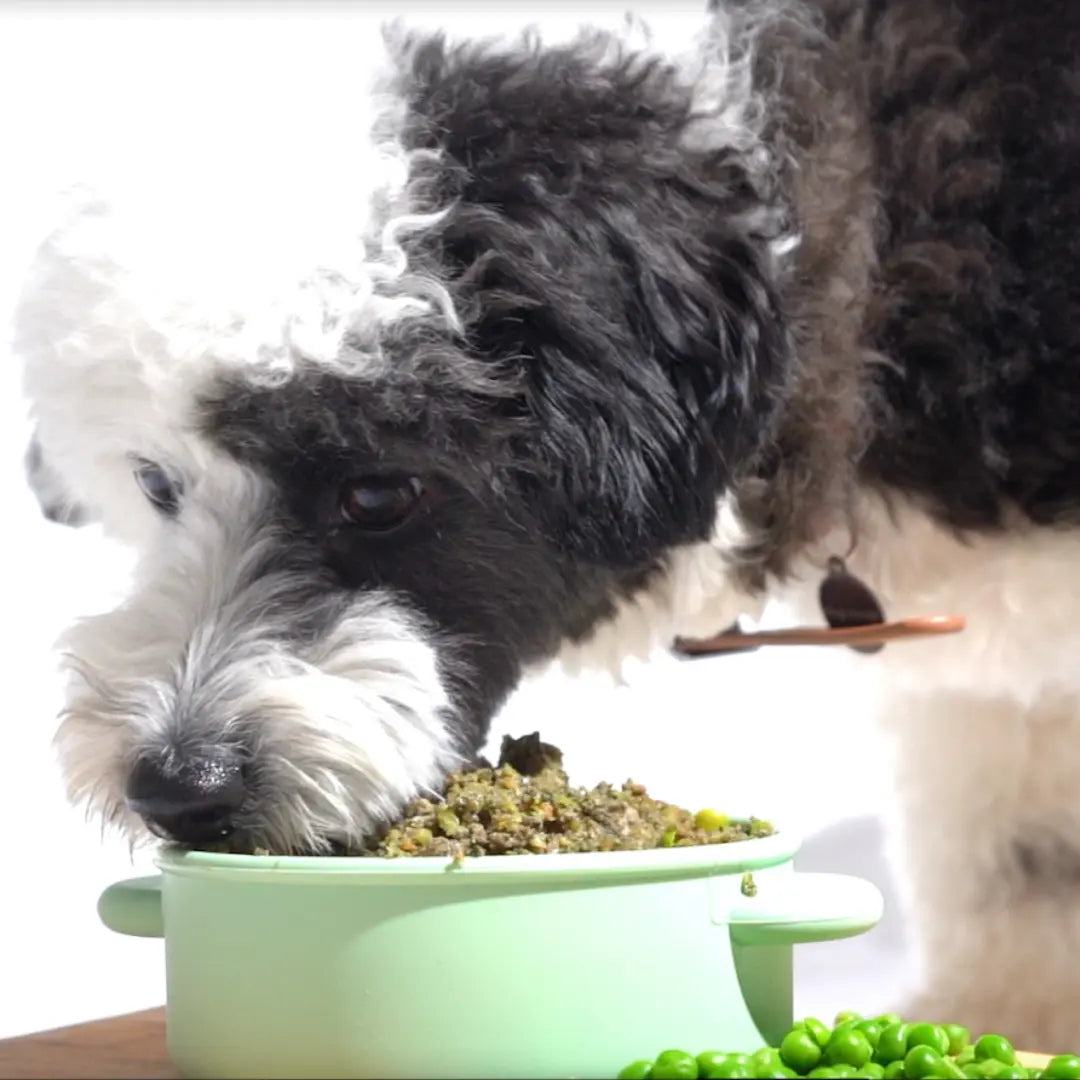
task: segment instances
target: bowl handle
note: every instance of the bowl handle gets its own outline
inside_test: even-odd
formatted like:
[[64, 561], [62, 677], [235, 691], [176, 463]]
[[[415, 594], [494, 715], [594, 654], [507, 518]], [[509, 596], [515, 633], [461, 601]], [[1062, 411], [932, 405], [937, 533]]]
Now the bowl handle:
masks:
[[106, 927], [115, 932], [129, 936], [159, 938], [164, 937], [164, 927], [161, 897], [161, 875], [134, 878], [112, 884], [104, 890], [98, 900], [97, 909], [99, 917]]
[[883, 896], [874, 884], [861, 878], [839, 874], [795, 872], [769, 880], [756, 896], [745, 896], [727, 913], [732, 942], [742, 945], [789, 945], [839, 939], [854, 936], [872, 929], [880, 921], [884, 908]]

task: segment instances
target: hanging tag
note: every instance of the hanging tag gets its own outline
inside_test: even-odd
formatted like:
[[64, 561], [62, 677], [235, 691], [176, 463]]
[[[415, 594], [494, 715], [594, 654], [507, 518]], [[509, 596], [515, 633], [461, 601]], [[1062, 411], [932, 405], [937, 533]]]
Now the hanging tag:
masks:
[[743, 632], [738, 621], [721, 634], [705, 639], [676, 638], [672, 648], [679, 657], [690, 658], [752, 651], [763, 646], [844, 645], [862, 654], [876, 654], [889, 642], [951, 635], [965, 630], [966, 620], [960, 615], [938, 613], [887, 622], [882, 607], [868, 586], [848, 571], [843, 559], [834, 556], [828, 560], [827, 574], [819, 588], [819, 602], [828, 626], [800, 626]]
[[[843, 559], [834, 556], [829, 559], [827, 574], [819, 589], [819, 602], [826, 621], [831, 629], [848, 629], [882, 624], [886, 621], [884, 612], [872, 591], [858, 578], [847, 570]], [[848, 646], [855, 651], [865, 654], [873, 654], [885, 647], [883, 641], [878, 643]]]

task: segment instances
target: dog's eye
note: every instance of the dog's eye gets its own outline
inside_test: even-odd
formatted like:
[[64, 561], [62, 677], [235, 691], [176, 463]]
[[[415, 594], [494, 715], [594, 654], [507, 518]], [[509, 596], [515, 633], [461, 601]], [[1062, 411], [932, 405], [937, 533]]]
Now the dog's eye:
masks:
[[176, 514], [179, 508], [180, 498], [182, 492], [180, 484], [172, 479], [160, 466], [148, 461], [140, 460], [135, 465], [134, 476], [139, 488], [151, 503], [162, 512], [171, 516]]
[[371, 532], [385, 532], [393, 530], [408, 520], [423, 500], [426, 490], [422, 481], [416, 477], [390, 476], [373, 476], [352, 480], [343, 487], [340, 498], [340, 511], [345, 520], [363, 530]]

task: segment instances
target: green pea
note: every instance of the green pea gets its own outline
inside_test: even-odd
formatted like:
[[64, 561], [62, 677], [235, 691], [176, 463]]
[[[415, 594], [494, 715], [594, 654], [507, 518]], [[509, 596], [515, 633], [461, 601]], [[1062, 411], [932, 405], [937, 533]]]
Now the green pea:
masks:
[[881, 1033], [886, 1025], [879, 1020], [863, 1020], [856, 1023], [854, 1029], [862, 1033], [870, 1043], [871, 1047], [876, 1050]]
[[949, 1040], [949, 1046], [948, 1051], [949, 1055], [955, 1057], [965, 1050], [970, 1045], [970, 1029], [958, 1024], [945, 1024], [943, 1028]]
[[1063, 1054], [1051, 1058], [1042, 1071], [1042, 1075], [1045, 1080], [1073, 1080], [1080, 1077], [1080, 1056], [1069, 1054]]
[[650, 1080], [652, 1073], [652, 1061], [647, 1059], [640, 1059], [629, 1064], [618, 1073], [618, 1080]]
[[863, 1080], [883, 1080], [885, 1073], [885, 1069], [882, 1065], [872, 1062], [868, 1062], [856, 1071], [855, 1076]]
[[896, 1078], [901, 1078], [905, 1075], [904, 1068], [904, 1061], [901, 1059], [892, 1061], [884, 1065], [884, 1080], [896, 1080]]
[[822, 1054], [821, 1046], [807, 1029], [794, 1029], [787, 1034], [781, 1042], [779, 1051], [782, 1062], [800, 1074], [806, 1074], [819, 1065]]
[[969, 1080], [981, 1080], [982, 1076], [981, 1067], [980, 1063], [971, 1062], [962, 1066], [962, 1071]]
[[650, 1080], [697, 1080], [698, 1074], [698, 1067], [696, 1059], [692, 1055], [681, 1050], [672, 1049], [664, 1051], [655, 1059], [652, 1068]]
[[839, 1063], [830, 1067], [833, 1076], [837, 1078], [850, 1078], [854, 1077], [857, 1071], [854, 1067], [848, 1064]]
[[864, 1019], [861, 1014], [850, 1010], [846, 1010], [837, 1013], [834, 1020], [834, 1027], [839, 1027], [848, 1023], [856, 1023]]
[[907, 1043], [908, 1025], [902, 1022], [887, 1025], [881, 1032], [873, 1059], [880, 1064], [887, 1065], [892, 1062], [904, 1060], [907, 1050]]
[[955, 1061], [962, 1066], [975, 1062], [975, 1051], [974, 1046], [969, 1044], [962, 1049], [955, 1057]]
[[922, 1044], [915, 1046], [908, 1051], [904, 1059], [904, 1068], [903, 1075], [914, 1080], [927, 1080], [927, 1078], [935, 1077], [940, 1073], [943, 1060], [942, 1056], [932, 1047]]
[[714, 1050], [707, 1050], [698, 1054], [696, 1057], [699, 1073], [703, 1073], [710, 1068], [725, 1061], [734, 1056], [725, 1052]]
[[735, 1060], [746, 1055], [731, 1055], [727, 1061], [720, 1062], [700, 1074], [706, 1080], [755, 1080], [755, 1074], [748, 1061]]
[[989, 1080], [998, 1076], [1001, 1071], [1011, 1068], [1011, 1066], [994, 1058], [989, 1058], [981, 1061], [977, 1061], [973, 1063], [975, 1067], [978, 1071], [978, 1075]]
[[1025, 1067], [1018, 1064], [1013, 1066], [1005, 1065], [998, 1071], [994, 1075], [995, 1080], [1029, 1080], [1029, 1070]]
[[906, 1045], [908, 1050], [918, 1046], [928, 1046], [943, 1056], [948, 1053], [950, 1043], [949, 1036], [941, 1026], [925, 1023], [918, 1023], [910, 1026], [907, 1036]]
[[837, 1080], [838, 1075], [834, 1068], [829, 1066], [819, 1066], [807, 1073], [806, 1077], [824, 1080]]
[[823, 1022], [816, 1018], [812, 1017], [807, 1017], [800, 1022], [804, 1030], [812, 1036], [819, 1047], [824, 1048], [828, 1042], [831, 1035], [831, 1031]]
[[934, 1074], [936, 1078], [941, 1078], [941, 1080], [964, 1080], [965, 1074], [962, 1067], [958, 1065], [951, 1059], [946, 1057], [942, 1059], [939, 1071]]
[[833, 1032], [824, 1050], [824, 1060], [831, 1065], [848, 1065], [857, 1069], [871, 1060], [873, 1049], [865, 1034], [852, 1028], [842, 1027]]
[[776, 1070], [782, 1065], [779, 1050], [771, 1047], [766, 1047], [757, 1051], [750, 1056], [750, 1066], [754, 1076], [760, 1080], [770, 1080], [777, 1075]]
[[991, 1059], [1002, 1062], [1007, 1065], [1012, 1065], [1016, 1063], [1015, 1051], [1011, 1043], [1001, 1035], [993, 1034], [987, 1034], [980, 1037], [975, 1044], [975, 1060], [980, 1061]]
[[887, 1026], [904, 1022], [902, 1017], [900, 1015], [893, 1013], [884, 1013], [874, 1018], [885, 1026]]

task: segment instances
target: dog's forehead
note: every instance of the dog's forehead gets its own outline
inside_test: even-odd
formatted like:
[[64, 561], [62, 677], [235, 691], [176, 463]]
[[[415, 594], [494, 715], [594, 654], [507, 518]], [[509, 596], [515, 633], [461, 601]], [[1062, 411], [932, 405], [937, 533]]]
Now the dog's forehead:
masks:
[[514, 416], [499, 416], [498, 410], [477, 408], [477, 401], [453, 381], [454, 362], [447, 358], [448, 377], [426, 382], [414, 364], [403, 360], [395, 377], [367, 377], [361, 368], [353, 373], [310, 366], [292, 373], [287, 380], [268, 385], [235, 372], [216, 377], [197, 392], [196, 429], [209, 446], [290, 486], [340, 474], [344, 471], [452, 470], [465, 482], [466, 473], [493, 469], [520, 423]]

